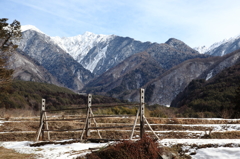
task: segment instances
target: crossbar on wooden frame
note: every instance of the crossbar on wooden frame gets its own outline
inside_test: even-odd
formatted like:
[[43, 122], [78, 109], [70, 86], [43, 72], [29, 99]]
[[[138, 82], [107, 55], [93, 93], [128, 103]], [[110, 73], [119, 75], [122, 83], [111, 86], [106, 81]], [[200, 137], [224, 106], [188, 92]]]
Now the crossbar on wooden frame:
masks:
[[[57, 110], [46, 110], [45, 107], [45, 99], [42, 100], [42, 106], [40, 118], [40, 125], [38, 130], [37, 133], [36, 141], [38, 141], [41, 133], [42, 133], [42, 139], [44, 139], [44, 132], [45, 130], [48, 134], [48, 140], [50, 140], [50, 136], [49, 132], [54, 131], [59, 131], [57, 132], [66, 131], [82, 131], [82, 133], [80, 139], [81, 141], [85, 132], [86, 136], [87, 139], [89, 135], [90, 137], [90, 130], [92, 129], [96, 129], [100, 138], [102, 139], [102, 138], [98, 129], [111, 129], [132, 127], [132, 130], [130, 138], [131, 141], [136, 127], [140, 127], [140, 136], [142, 139], [144, 132], [145, 134], [144, 128], [145, 122], [146, 122], [151, 131], [156, 135], [155, 133], [148, 122], [144, 114], [145, 110], [144, 93], [144, 89], [140, 89], [140, 105], [133, 104], [123, 105], [122, 104], [118, 105], [110, 105], [104, 106], [100, 105], [92, 106], [92, 95], [88, 93], [88, 100], [87, 107], [73, 108]], [[97, 124], [95, 118], [110, 117], [123, 117], [121, 116], [101, 116], [94, 116], [92, 109], [93, 108], [98, 108], [100, 107], [105, 108], [112, 107], [116, 107], [118, 106], [139, 106], [138, 112], [137, 113], [135, 117], [136, 117], [133, 125], [117, 126], [101, 127], [97, 126]], [[87, 111], [86, 118], [64, 119], [47, 119], [47, 117], [46, 112], [55, 111], [75, 110], [79, 110], [77, 109], [86, 109]], [[68, 121], [79, 120], [83, 120], [85, 119], [85, 123], [84, 128], [80, 129], [62, 130], [49, 130], [48, 127], [48, 122], [52, 121]], [[137, 121], [139, 115], [140, 121], [140, 126], [137, 126]], [[95, 127], [91, 127], [91, 120], [93, 120], [95, 125]], [[45, 126], [46, 124], [46, 129], [44, 128]], [[157, 136], [156, 137], [159, 139]]]

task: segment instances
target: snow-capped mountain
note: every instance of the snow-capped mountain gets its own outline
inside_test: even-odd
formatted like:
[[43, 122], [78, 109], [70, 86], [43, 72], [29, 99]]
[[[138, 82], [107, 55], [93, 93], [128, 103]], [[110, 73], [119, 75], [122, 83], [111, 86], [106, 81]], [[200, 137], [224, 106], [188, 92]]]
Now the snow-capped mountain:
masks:
[[215, 56], [222, 56], [232, 52], [236, 50], [240, 49], [240, 35], [237, 36], [233, 37], [232, 37], [228, 39], [223, 39], [225, 40], [216, 43], [211, 46], [210, 47], [208, 51], [205, 53], [207, 54]]
[[43, 32], [36, 27], [32, 25], [25, 25], [21, 26], [21, 31], [23, 32], [27, 30], [31, 30], [44, 34]]
[[[90, 32], [86, 32], [82, 35], [80, 35], [72, 37], [51, 37], [51, 38], [54, 42], [56, 44], [61, 47], [61, 48], [72, 56], [77, 62], [81, 63], [83, 59], [88, 53], [92, 48], [97, 47], [100, 54], [105, 54], [106, 50], [107, 50], [107, 46], [110, 40], [113, 39], [114, 35], [109, 35], [95, 34]], [[102, 56], [98, 56], [100, 57], [97, 57], [89, 63], [84, 65], [84, 67], [92, 72], [95, 68], [95, 65], [98, 63]], [[100, 42], [101, 44], [105, 44], [106, 46], [102, 48], [100, 44], [99, 46]]]
[[215, 43], [209, 47], [203, 46], [193, 48], [200, 53], [202, 54], [206, 54], [216, 56], [222, 56], [226, 54], [230, 53], [240, 48], [240, 35], [238, 35]]
[[109, 35], [95, 34], [90, 32], [86, 32], [82, 35], [78, 35], [73, 37], [51, 37], [52, 41], [66, 52], [68, 53], [78, 62], [85, 68], [91, 72], [96, 75], [100, 75], [105, 72], [109, 69], [115, 66], [124, 60], [128, 57], [136, 53], [141, 52], [147, 49], [152, 44], [148, 42], [142, 43], [144, 42], [137, 41], [131, 38], [125, 37], [121, 37], [114, 35]]
[[199, 52], [201, 54], [203, 54], [209, 49], [205, 46], [201, 46], [197, 47], [194, 47], [193, 49]]
[[40, 32], [36, 28], [30, 27], [32, 29], [29, 29], [25, 30], [22, 34], [22, 39], [17, 43], [20, 50], [24, 52], [33, 59], [35, 60], [55, 77], [57, 78], [58, 82], [62, 84], [64, 86], [70, 88], [74, 90], [80, 90], [84, 85], [86, 83], [91, 79], [93, 78], [93, 74], [76, 61], [68, 54], [52, 41], [50, 37]]
[[[190, 81], [199, 77], [204, 71], [203, 79], [210, 78], [210, 75], [214, 76], [217, 70], [221, 70], [222, 66], [228, 66], [228, 62], [220, 67], [215, 69], [213, 66], [219, 57], [210, 59], [210, 64], [208, 60], [200, 60], [195, 58], [203, 58], [209, 59], [207, 54], [219, 56], [227, 53], [240, 47], [240, 40], [239, 36], [214, 44], [208, 48], [204, 47], [194, 48], [204, 54], [200, 54], [180, 40], [172, 38], [166, 42], [161, 44], [155, 43], [137, 41], [128, 37], [122, 37], [114, 35], [98, 35], [90, 32], [86, 32], [82, 35], [71, 37], [52, 37], [48, 36], [35, 27], [30, 26], [21, 28], [24, 30], [21, 42], [19, 44], [19, 48], [32, 58], [39, 62], [41, 66], [45, 68], [62, 84], [66, 87], [76, 90], [84, 91], [91, 93], [107, 94], [115, 97], [133, 101], [139, 97], [135, 94], [135, 90], [141, 87], [146, 88], [149, 95], [146, 100], [152, 104], [160, 104], [169, 105], [174, 97], [185, 88]], [[228, 60], [234, 62], [234, 58]], [[209, 52], [214, 51], [214, 53]]]
[[[177, 39], [171, 38], [167, 42], [160, 44], [155, 43], [144, 52], [137, 53], [124, 60], [124, 61], [112, 68], [107, 71], [87, 84], [84, 89], [87, 91], [96, 93], [109, 95], [115, 97], [126, 100], [133, 101], [139, 101], [139, 94], [131, 94], [137, 90], [143, 87], [148, 83], [153, 80], [157, 80], [161, 76], [168, 70], [185, 61], [190, 59], [201, 58], [207, 59], [208, 55], [200, 54], [196, 51], [191, 48], [183, 42]], [[169, 105], [171, 101], [176, 95], [179, 92], [193, 79], [199, 75], [206, 67], [204, 66], [194, 67], [194, 64], [189, 64], [186, 70], [192, 67], [192, 71], [189, 72], [189, 76], [186, 76], [180, 73], [175, 72], [176, 76], [172, 81], [171, 77], [166, 79], [166, 85], [156, 85], [157, 89], [161, 89], [161, 91], [157, 92], [152, 99], [148, 98], [152, 95], [151, 91], [156, 88], [153, 88], [147, 92], [146, 99], [147, 102]], [[160, 100], [160, 96], [163, 98]], [[154, 99], [158, 98], [159, 100]], [[164, 88], [169, 87], [166, 89]]]
[[[45, 37], [46, 42], [52, 45], [52, 43], [58, 46], [62, 50], [72, 56], [74, 60], [81, 64], [83, 67], [91, 72], [95, 75], [100, 75], [121, 62], [130, 56], [136, 53], [141, 52], [149, 48], [153, 44], [149, 42], [140, 42], [128, 37], [121, 37], [114, 35], [109, 35], [95, 34], [90, 32], [86, 32], [82, 35], [78, 35], [73, 37], [50, 37], [35, 27], [30, 25], [27, 26], [22, 26], [22, 31], [26, 31], [29, 30], [37, 32], [43, 34], [46, 38]], [[19, 47], [24, 48], [24, 45]]]

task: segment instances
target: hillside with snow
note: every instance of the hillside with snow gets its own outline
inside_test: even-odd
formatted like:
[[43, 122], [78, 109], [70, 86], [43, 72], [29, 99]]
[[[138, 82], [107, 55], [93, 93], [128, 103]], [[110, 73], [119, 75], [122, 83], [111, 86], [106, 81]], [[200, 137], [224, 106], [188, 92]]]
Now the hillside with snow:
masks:
[[[113, 35], [109, 35], [95, 34], [90, 32], [86, 32], [82, 35], [78, 35], [73, 37], [51, 37], [51, 38], [54, 42], [56, 44], [62, 48], [65, 51], [71, 55], [74, 59], [80, 63], [83, 59], [93, 47], [95, 47], [99, 48], [99, 43], [107, 43], [115, 36]], [[90, 71], [92, 71], [91, 68]]]
[[21, 31], [23, 32], [29, 30], [31, 30], [44, 34], [43, 32], [36, 27], [32, 25], [25, 25], [21, 26]]
[[231, 37], [227, 39], [222, 39], [224, 40], [215, 43], [210, 46], [211, 47], [203, 46], [195, 47], [194, 49], [200, 53], [202, 54], [206, 54], [216, 56], [222, 56], [232, 52], [238, 49], [240, 49], [240, 35], [236, 35], [238, 36]]

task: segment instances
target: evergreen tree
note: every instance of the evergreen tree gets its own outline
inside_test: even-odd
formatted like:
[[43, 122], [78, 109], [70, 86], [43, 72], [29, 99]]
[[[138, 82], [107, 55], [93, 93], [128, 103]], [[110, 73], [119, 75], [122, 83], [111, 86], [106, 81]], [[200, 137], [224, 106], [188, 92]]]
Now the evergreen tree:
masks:
[[21, 26], [19, 21], [15, 20], [10, 24], [7, 23], [8, 18], [3, 18], [1, 19], [0, 20], [0, 91], [3, 92], [7, 87], [11, 81], [11, 77], [13, 73], [13, 70], [9, 69], [8, 70], [9, 61], [11, 60], [9, 60], [14, 51], [17, 47], [17, 45], [15, 45], [14, 46], [13, 41], [19, 40], [21, 37]]
[[236, 94], [234, 99], [233, 102], [235, 105], [234, 111], [233, 118], [239, 118], [240, 116], [240, 85], [236, 90]]

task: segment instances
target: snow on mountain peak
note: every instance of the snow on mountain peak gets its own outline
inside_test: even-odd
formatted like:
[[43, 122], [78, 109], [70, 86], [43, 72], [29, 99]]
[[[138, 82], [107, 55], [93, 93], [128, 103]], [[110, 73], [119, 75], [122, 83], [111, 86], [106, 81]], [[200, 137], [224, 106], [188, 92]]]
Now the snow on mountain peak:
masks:
[[94, 33], [87, 31], [82, 35], [86, 36], [95, 35]]
[[235, 40], [240, 38], [240, 33], [239, 35], [231, 37], [227, 39], [223, 39], [222, 41], [217, 42], [213, 44], [209, 47], [203, 46], [192, 48], [194, 49], [200, 53], [203, 54], [207, 52], [210, 52], [221, 45], [227, 43], [233, 42]]
[[197, 47], [192, 48], [197, 51], [201, 54], [204, 54], [208, 48], [205, 46], [201, 46]]
[[[96, 46], [98, 47], [99, 43], [105, 43], [107, 46], [109, 39], [110, 39], [114, 37], [114, 35], [108, 35], [96, 34], [89, 32], [85, 32], [84, 34], [75, 36], [73, 37], [51, 37], [52, 41], [68, 53], [76, 60], [80, 63], [87, 54], [92, 48]], [[97, 64], [93, 64], [93, 62], [96, 63], [100, 60], [99, 58], [97, 62], [95, 58], [95, 60], [91, 62], [87, 65], [83, 65], [84, 67], [88, 69], [92, 72], [94, 69], [96, 65]], [[108, 47], [103, 47], [105, 48], [99, 48], [99, 51], [103, 56], [107, 50], [105, 49]]]
[[44, 34], [43, 32], [36, 27], [32, 25], [24, 25], [22, 26], [21, 27], [21, 31], [23, 32], [27, 30], [33, 30], [41, 33]]

